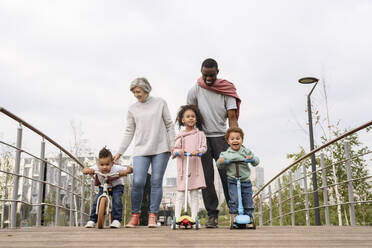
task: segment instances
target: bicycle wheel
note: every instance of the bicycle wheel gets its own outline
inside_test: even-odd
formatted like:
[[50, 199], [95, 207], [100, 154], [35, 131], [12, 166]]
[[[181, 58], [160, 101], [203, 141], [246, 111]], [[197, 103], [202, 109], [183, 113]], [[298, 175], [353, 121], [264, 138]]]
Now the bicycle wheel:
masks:
[[107, 199], [106, 197], [102, 197], [99, 202], [98, 210], [98, 214], [97, 227], [98, 229], [102, 229], [104, 227], [105, 215], [106, 208], [107, 204]]

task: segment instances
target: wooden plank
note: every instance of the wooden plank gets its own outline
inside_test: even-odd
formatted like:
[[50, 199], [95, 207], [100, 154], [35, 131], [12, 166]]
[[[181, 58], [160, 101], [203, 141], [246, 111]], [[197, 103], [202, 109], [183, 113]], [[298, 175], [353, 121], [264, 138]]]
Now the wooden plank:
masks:
[[119, 229], [88, 229], [72, 227], [58, 227], [54, 228], [42, 227], [38, 228], [4, 229], [0, 230], [0, 247], [124, 247], [171, 247], [244, 247], [359, 247], [372, 247], [372, 227], [340, 227], [336, 226], [306, 227], [295, 227], [262, 227], [255, 230], [231, 230], [225, 227], [214, 229], [186, 230], [172, 230], [168, 227], [163, 227], [152, 229], [145, 227], [130, 229], [123, 228]]

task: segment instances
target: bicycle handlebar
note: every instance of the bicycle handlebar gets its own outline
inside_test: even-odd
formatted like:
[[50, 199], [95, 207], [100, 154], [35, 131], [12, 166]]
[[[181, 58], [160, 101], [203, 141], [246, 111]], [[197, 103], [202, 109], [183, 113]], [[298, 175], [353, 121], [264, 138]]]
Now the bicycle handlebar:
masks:
[[[202, 153], [199, 153], [195, 155], [191, 155], [193, 154], [191, 153], [184, 152], [184, 156], [196, 156], [201, 157], [202, 155]], [[181, 155], [177, 152], [175, 152], [174, 154], [175, 156], [179, 156]]]
[[112, 173], [108, 174], [101, 173], [100, 171], [95, 171], [95, 174], [102, 176], [106, 178], [106, 177], [110, 177], [119, 176], [119, 172]]

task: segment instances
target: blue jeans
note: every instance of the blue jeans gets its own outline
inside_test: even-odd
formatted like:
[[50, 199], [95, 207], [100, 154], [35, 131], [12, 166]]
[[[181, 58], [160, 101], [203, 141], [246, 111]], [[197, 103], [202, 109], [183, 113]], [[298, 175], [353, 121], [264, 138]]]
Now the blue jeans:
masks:
[[144, 188], [150, 164], [150, 162], [152, 167], [151, 178], [151, 184], [150, 207], [150, 212], [157, 214], [162, 197], [163, 192], [162, 185], [163, 178], [167, 165], [170, 156], [170, 152], [166, 152], [164, 153], [147, 156], [137, 156], [133, 158], [133, 185], [131, 195], [132, 213], [139, 213], [140, 211], [143, 196]]
[[[122, 218], [122, 198], [124, 187], [124, 185], [118, 185], [114, 187], [113, 186], [112, 191], [109, 191], [109, 195], [111, 195], [112, 201], [112, 219], [121, 222]], [[96, 210], [98, 197], [103, 193], [103, 187], [99, 187], [99, 191], [96, 198], [91, 211], [90, 220], [96, 223], [97, 221], [97, 217]]]
[[[245, 182], [241, 182], [241, 193], [243, 206], [245, 215], [252, 215], [254, 210], [254, 206], [252, 196], [252, 185], [250, 180], [249, 180]], [[229, 213], [232, 214], [238, 214], [238, 199], [237, 184], [237, 180], [227, 179], [228, 183], [229, 197], [230, 197], [229, 202]]]

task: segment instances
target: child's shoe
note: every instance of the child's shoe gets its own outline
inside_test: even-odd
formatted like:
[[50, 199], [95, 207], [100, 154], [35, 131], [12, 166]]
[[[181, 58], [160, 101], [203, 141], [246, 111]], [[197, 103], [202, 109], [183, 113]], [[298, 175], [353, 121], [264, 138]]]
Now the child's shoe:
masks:
[[157, 227], [156, 218], [156, 214], [154, 213], [150, 213], [148, 219], [148, 227], [150, 228]]
[[136, 227], [139, 223], [139, 213], [132, 213], [131, 219], [129, 221], [126, 225], [125, 227], [130, 228]]
[[94, 228], [96, 224], [96, 223], [90, 220], [90, 222], [89, 220], [85, 226], [85, 228]]
[[237, 214], [230, 214], [230, 222], [231, 220], [234, 224], [236, 222], [236, 218]]
[[110, 226], [110, 228], [120, 228], [121, 224], [118, 220], [113, 220]]

